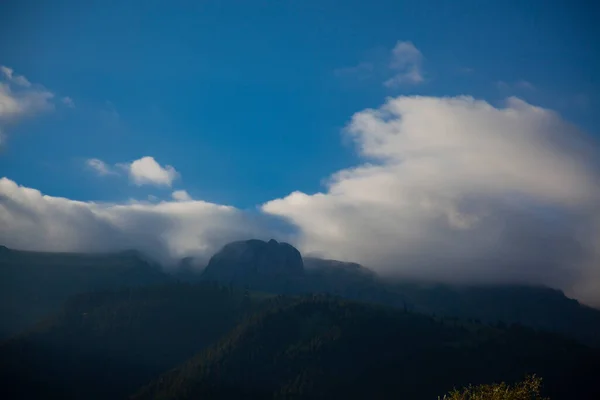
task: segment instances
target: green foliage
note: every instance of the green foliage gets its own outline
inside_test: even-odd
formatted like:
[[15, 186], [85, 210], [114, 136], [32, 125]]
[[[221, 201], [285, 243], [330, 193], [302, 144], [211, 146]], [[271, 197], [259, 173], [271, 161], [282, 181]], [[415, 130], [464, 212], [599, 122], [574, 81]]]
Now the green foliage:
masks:
[[444, 400], [548, 400], [548, 397], [543, 397], [541, 393], [542, 379], [534, 375], [526, 377], [522, 382], [511, 385], [504, 383], [488, 384], [484, 384], [476, 386], [469, 386], [461, 390], [455, 389], [441, 399]]

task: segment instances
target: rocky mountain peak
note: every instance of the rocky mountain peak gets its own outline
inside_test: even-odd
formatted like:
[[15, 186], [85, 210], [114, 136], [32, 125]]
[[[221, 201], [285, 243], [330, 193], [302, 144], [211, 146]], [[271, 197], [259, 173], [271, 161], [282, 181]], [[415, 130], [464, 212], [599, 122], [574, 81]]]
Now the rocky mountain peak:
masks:
[[239, 282], [251, 280], [255, 278], [294, 277], [303, 275], [304, 271], [302, 256], [296, 248], [289, 244], [272, 239], [267, 242], [255, 239], [233, 242], [226, 245], [211, 258], [202, 276], [207, 279], [231, 282], [235, 281]]

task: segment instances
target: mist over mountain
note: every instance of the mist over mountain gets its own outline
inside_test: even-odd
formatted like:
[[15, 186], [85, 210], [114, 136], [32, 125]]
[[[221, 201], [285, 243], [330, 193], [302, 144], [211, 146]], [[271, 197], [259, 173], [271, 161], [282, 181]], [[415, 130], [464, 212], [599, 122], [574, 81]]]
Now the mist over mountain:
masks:
[[267, 243], [259, 240], [247, 240], [228, 244], [215, 254], [200, 276], [202, 280], [217, 281], [223, 284], [282, 294], [328, 293], [350, 299], [383, 304], [424, 313], [481, 320], [493, 323], [500, 321], [508, 323], [517, 323], [570, 335], [589, 344], [600, 346], [600, 310], [589, 307], [567, 297], [559, 290], [542, 286], [515, 284], [448, 284], [380, 275], [358, 264], [309, 257], [303, 260], [298, 251], [290, 245], [271, 240]]
[[[371, 391], [403, 393], [417, 399], [446, 392], [456, 385], [503, 380], [516, 381], [528, 373], [538, 373], [550, 380], [544, 390], [558, 400], [577, 394], [583, 399], [593, 399], [595, 366], [599, 364], [600, 311], [584, 306], [555, 289], [518, 285], [454, 285], [385, 278], [360, 264], [303, 256], [288, 243], [253, 239], [228, 243], [211, 257], [206, 268], [198, 267], [192, 258], [182, 259], [179, 270], [161, 268], [138, 251], [98, 254], [25, 252], [0, 247], [0, 272], [3, 278], [1, 322], [4, 336], [12, 336], [0, 345], [0, 387], [12, 399], [52, 396], [77, 399], [119, 399], [137, 393], [134, 398], [186, 399], [201, 395], [210, 398], [272, 398], [274, 394], [315, 398], [321, 393], [341, 394], [349, 398], [363, 398]], [[463, 367], [450, 374], [443, 374], [448, 359]], [[411, 359], [411, 372], [398, 381], [398, 373], [407, 369]], [[559, 333], [557, 337], [537, 330]]]
[[251, 239], [227, 244], [215, 254], [204, 268], [191, 258], [181, 260], [179, 269], [162, 268], [136, 251], [94, 254], [25, 252], [3, 248], [0, 257], [0, 273], [2, 277], [2, 336], [15, 333], [56, 312], [64, 301], [73, 294], [117, 288], [167, 283], [175, 281], [192, 282], [216, 282], [227, 286], [287, 295], [304, 295], [314, 293], [325, 293], [359, 301], [383, 304], [422, 313], [474, 319], [490, 322], [520, 323], [528, 326], [562, 333], [599, 347], [600, 311], [586, 306], [565, 296], [561, 291], [543, 286], [499, 284], [451, 284], [387, 277], [358, 264], [310, 257], [303, 258], [298, 250], [286, 243]]
[[[343, 134], [354, 143], [362, 161], [357, 165], [331, 174], [324, 190], [314, 193], [297, 192], [262, 203], [255, 212], [181, 196], [171, 201], [115, 203], [84, 202], [46, 195], [4, 177], [0, 181], [0, 242], [17, 249], [52, 251], [109, 251], [137, 248], [166, 264], [174, 265], [184, 256], [206, 261], [225, 244], [250, 237], [265, 239], [276, 236], [309, 254], [365, 265], [386, 276], [454, 284], [522, 284], [555, 287], [587, 304], [600, 305], [600, 219], [600, 166], [599, 145], [556, 113], [511, 96], [502, 107], [467, 96], [447, 98], [402, 96], [388, 99], [381, 107], [355, 112]], [[153, 160], [152, 168], [163, 168]]]

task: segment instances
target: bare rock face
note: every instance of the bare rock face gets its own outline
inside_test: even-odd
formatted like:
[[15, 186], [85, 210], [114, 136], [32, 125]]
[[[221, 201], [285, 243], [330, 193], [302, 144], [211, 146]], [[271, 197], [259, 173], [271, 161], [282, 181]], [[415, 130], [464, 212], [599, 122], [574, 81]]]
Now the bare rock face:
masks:
[[203, 274], [203, 278], [225, 282], [252, 282], [258, 279], [289, 278], [302, 276], [304, 272], [303, 260], [299, 251], [291, 245], [286, 243], [280, 243], [272, 239], [268, 242], [253, 239], [244, 241], [233, 242], [226, 245], [211, 258]]

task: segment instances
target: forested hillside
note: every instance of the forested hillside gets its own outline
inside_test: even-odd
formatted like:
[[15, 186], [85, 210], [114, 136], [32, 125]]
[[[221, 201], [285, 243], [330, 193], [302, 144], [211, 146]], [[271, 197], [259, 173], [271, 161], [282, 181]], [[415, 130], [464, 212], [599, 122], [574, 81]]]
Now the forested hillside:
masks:
[[110, 399], [123, 397], [151, 379], [191, 357], [234, 327], [245, 314], [253, 310], [263, 299], [265, 295], [255, 295], [208, 283], [195, 285], [179, 284], [79, 295], [70, 299], [58, 316], [40, 324], [34, 329], [9, 340], [0, 346], [1, 369], [0, 374], [0, 389], [11, 398], [54, 397], [81, 399]]
[[568, 335], [595, 347], [600, 347], [600, 312], [565, 296], [561, 291], [545, 287], [510, 284], [482, 285], [456, 285], [404, 280], [392, 277], [382, 277], [360, 264], [313, 258], [299, 258], [299, 252], [290, 245], [273, 241], [248, 240], [231, 243], [225, 246], [211, 258], [208, 266], [201, 275], [202, 279], [217, 280], [226, 285], [231, 284], [252, 289], [287, 295], [294, 294], [327, 293], [353, 300], [383, 304], [428, 314], [485, 321], [491, 323], [501, 322], [509, 324], [515, 323]]
[[271, 308], [251, 317], [218, 343], [175, 370], [164, 375], [134, 396], [136, 400], [158, 399], [311, 398], [340, 398], [349, 399], [386, 398], [434, 399], [455, 387], [475, 383], [518, 380], [527, 374], [536, 373], [546, 378], [545, 392], [555, 399], [595, 399], [600, 393], [596, 380], [600, 365], [600, 356], [598, 352], [566, 339], [519, 326], [506, 328], [492, 327], [476, 323], [466, 324], [380, 307], [337, 300], [324, 297], [313, 297], [293, 301], [283, 298], [273, 301]]
[[131, 287], [168, 282], [172, 279], [157, 265], [146, 259], [141, 253], [134, 251], [101, 254], [33, 252], [15, 250], [0, 246], [0, 340], [29, 327], [42, 319], [59, 310], [64, 301], [70, 296], [79, 293], [125, 287]]
[[[101, 255], [23, 252], [1, 248], [0, 269], [2, 276], [2, 326], [6, 333], [26, 325], [31, 327], [0, 344], [0, 397], [11, 399], [51, 398], [72, 399], [169, 399], [383, 398], [435, 399], [456, 387], [497, 382], [513, 383], [532, 373], [544, 377], [543, 393], [555, 399], [600, 399], [596, 382], [600, 368], [600, 350], [575, 340], [597, 345], [600, 335], [600, 312], [567, 298], [562, 292], [547, 288], [509, 285], [466, 286], [387, 280], [358, 264], [311, 258], [305, 259], [289, 244], [254, 240], [231, 243], [214, 256], [202, 275], [189, 268], [173, 277], [136, 251]], [[559, 332], [570, 337], [534, 329]]]

